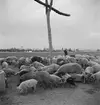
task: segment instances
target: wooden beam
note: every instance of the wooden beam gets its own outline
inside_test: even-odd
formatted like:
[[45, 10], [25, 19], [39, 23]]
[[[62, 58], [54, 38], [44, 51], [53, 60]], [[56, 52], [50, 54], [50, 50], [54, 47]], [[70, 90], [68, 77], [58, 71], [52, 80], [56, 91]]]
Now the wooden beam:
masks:
[[39, 0], [33, 0], [46, 7], [52, 8], [50, 9], [52, 10], [58, 14], [61, 15], [66, 16], [70, 16], [70, 14], [68, 14], [61, 12], [53, 7], [51, 7], [51, 6], [46, 4], [43, 2]]
[[53, 4], [53, 0], [50, 1], [50, 6], [49, 11], [51, 12], [52, 9], [51, 8]]
[[[48, 0], [45, 0], [45, 4], [48, 5]], [[46, 7], [46, 15], [48, 11], [48, 7]]]

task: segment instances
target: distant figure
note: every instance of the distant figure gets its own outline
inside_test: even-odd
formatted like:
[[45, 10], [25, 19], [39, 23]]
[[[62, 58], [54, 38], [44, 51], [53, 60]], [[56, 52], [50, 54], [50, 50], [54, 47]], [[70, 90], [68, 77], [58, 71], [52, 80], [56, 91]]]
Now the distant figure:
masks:
[[68, 52], [66, 48], [64, 51], [64, 54], [65, 56], [68, 55]]

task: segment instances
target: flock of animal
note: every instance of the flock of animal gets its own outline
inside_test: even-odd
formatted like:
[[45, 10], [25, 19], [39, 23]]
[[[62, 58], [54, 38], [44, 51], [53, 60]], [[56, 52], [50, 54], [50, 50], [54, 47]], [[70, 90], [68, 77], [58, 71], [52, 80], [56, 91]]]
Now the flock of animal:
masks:
[[[18, 83], [16, 88], [18, 92], [18, 93], [22, 94], [29, 93], [27, 92], [31, 89], [34, 93], [39, 85], [39, 87], [41, 87], [45, 88], [43, 89], [56, 87], [65, 86], [68, 84], [71, 86], [77, 86], [76, 83], [76, 82], [89, 83], [93, 83], [95, 82], [100, 83], [100, 57], [98, 56], [93, 56], [88, 54], [84, 55], [75, 54], [77, 55], [75, 55], [70, 55], [64, 56], [58, 55], [60, 56], [54, 56], [52, 60], [52, 64], [50, 64], [50, 62], [49, 58], [37, 56], [28, 57], [24, 57], [18, 58], [14, 56], [9, 56], [5, 58], [0, 58], [0, 62], [1, 68], [5, 73], [5, 78], [6, 88], [8, 88], [8, 84], [7, 79], [10, 78], [11, 75], [20, 77], [19, 78], [19, 83]], [[18, 68], [19, 71], [17, 72], [11, 69], [10, 66], [12, 66]]]

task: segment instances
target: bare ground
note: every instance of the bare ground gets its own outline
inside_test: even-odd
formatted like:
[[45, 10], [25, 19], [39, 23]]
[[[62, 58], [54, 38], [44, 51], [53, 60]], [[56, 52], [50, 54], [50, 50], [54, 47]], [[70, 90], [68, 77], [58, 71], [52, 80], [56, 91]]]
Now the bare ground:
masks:
[[48, 89], [46, 90], [38, 88], [36, 93], [30, 93], [27, 95], [19, 95], [16, 90], [17, 80], [19, 78], [12, 76], [14, 77], [9, 78], [9, 89], [8, 87], [5, 93], [0, 93], [0, 105], [99, 105], [100, 103], [100, 86], [98, 85], [93, 85], [87, 84], [77, 83], [78, 86], [75, 88], [68, 88], [70, 87], [62, 88], [64, 87], [60, 88]]

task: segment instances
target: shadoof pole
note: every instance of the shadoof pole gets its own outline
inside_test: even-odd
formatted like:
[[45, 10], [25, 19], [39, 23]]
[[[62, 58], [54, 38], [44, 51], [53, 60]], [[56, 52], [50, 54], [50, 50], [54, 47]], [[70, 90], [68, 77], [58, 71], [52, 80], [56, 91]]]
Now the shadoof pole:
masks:
[[[50, 62], [52, 65], [52, 50], [53, 52], [52, 39], [51, 29], [50, 20], [50, 16], [51, 8], [46, 7], [45, 10], [46, 8], [46, 14], [47, 24], [48, 36], [49, 48]], [[53, 1], [54, 0], [50, 0], [50, 7], [52, 7]], [[45, 2], [48, 6], [48, 0], [45, 0]]]
[[70, 14], [68, 14], [61, 12], [58, 10], [52, 7], [53, 3], [53, 0], [50, 0], [50, 4], [49, 5], [48, 0], [45, 0], [45, 3], [39, 0], [33, 0], [40, 4], [44, 6], [45, 6], [46, 14], [47, 24], [48, 34], [49, 48], [50, 62], [51, 64], [52, 62], [52, 50], [53, 52], [52, 39], [51, 29], [50, 20], [50, 14], [51, 10], [60, 15], [66, 16], [70, 16]]

